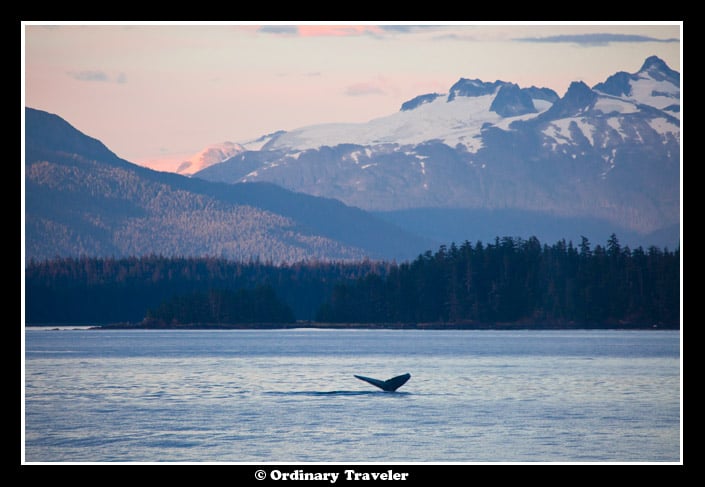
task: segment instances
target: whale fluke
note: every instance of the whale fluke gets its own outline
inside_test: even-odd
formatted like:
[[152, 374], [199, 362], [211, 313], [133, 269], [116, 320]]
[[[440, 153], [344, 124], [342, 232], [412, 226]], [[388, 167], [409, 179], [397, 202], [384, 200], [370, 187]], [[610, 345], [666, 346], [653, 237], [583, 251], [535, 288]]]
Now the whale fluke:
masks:
[[354, 377], [367, 382], [385, 391], [395, 391], [409, 380], [411, 376], [408, 372], [407, 374], [400, 375], [384, 381], [378, 379], [370, 378], [358, 375], [354, 375]]

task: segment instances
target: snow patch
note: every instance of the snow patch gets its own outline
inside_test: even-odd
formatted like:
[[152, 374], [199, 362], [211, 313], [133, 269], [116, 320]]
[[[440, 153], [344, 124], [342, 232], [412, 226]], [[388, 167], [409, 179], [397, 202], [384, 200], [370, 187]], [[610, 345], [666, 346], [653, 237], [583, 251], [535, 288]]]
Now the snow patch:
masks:
[[240, 143], [247, 151], [258, 151], [262, 149], [264, 145], [265, 145], [274, 137], [265, 135], [256, 139]]
[[555, 150], [556, 146], [559, 145], [570, 144], [572, 141], [570, 137], [570, 123], [574, 119], [560, 119], [549, 124], [543, 132], [546, 136], [554, 140], [556, 144], [553, 144], [552, 149]]
[[[680, 142], [680, 131], [679, 127], [668, 120], [664, 118], [656, 118], [648, 121], [651, 128], [661, 135], [674, 134]], [[666, 143], [666, 139], [664, 137], [664, 143]]]
[[632, 94], [630, 98], [640, 103], [652, 106], [659, 109], [663, 109], [668, 106], [674, 104], [680, 97], [680, 88], [667, 81], [658, 81], [646, 76], [641, 75], [636, 81], [632, 81]]
[[533, 115], [535, 115], [539, 114], [547, 110], [552, 106], [553, 106], [553, 103], [549, 101], [540, 99], [533, 99], [533, 103], [538, 113]]
[[608, 168], [600, 174], [601, 179], [606, 179], [608, 173], [612, 171], [615, 167], [616, 149], [612, 149], [610, 154], [602, 156], [603, 160], [608, 164]]
[[533, 99], [534, 105], [537, 110], [537, 113], [529, 113], [513, 117], [504, 118], [495, 123], [494, 126], [503, 130], [507, 131], [512, 130], [510, 126], [513, 122], [520, 121], [529, 120], [537, 116], [547, 110], [552, 106], [552, 103], [544, 100], [539, 100]]
[[588, 140], [591, 146], [594, 146], [594, 137], [596, 130], [594, 126], [588, 123], [583, 119], [574, 119], [575, 122], [578, 128]]
[[639, 111], [635, 103], [619, 98], [606, 95], [601, 95], [597, 100], [594, 106], [594, 109], [600, 111], [605, 114], [617, 113], [622, 114], [635, 113]]
[[[611, 117], [607, 119], [607, 125], [615, 130], [619, 135], [622, 139], [624, 139], [626, 135], [622, 128], [621, 124], [621, 120], [615, 117]], [[606, 141], [605, 139], [605, 143], [606, 145]]]

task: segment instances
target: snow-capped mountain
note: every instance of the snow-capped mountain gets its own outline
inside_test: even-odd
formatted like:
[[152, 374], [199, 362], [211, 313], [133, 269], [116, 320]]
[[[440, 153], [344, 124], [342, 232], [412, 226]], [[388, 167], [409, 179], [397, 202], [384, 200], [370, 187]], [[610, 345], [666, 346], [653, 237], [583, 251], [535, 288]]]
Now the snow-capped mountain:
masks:
[[511, 82], [460, 78], [445, 94], [433, 93], [421, 95], [403, 103], [399, 112], [361, 124], [322, 124], [264, 136], [256, 145], [243, 144], [247, 150], [197, 173], [196, 177], [224, 182], [269, 181], [296, 191], [339, 199], [350, 205], [381, 212], [435, 208], [478, 210], [517, 210], [540, 214], [548, 218], [590, 218], [605, 221], [615, 228], [646, 235], [668, 228], [676, 242], [680, 215], [680, 75], [657, 57], [649, 57], [637, 73], [618, 72], [591, 88], [581, 81], [573, 82], [562, 98], [547, 88], [522, 88]]
[[174, 172], [184, 175], [192, 175], [212, 165], [225, 161], [246, 150], [241, 144], [226, 141], [220, 144], [215, 144], [207, 147], [197, 154], [187, 160], [180, 163]]
[[486, 83], [479, 80], [468, 80], [462, 79], [452, 86], [448, 95], [430, 94], [422, 95], [402, 104], [401, 111], [388, 116], [357, 124], [321, 124], [281, 133], [261, 148], [268, 151], [284, 150], [295, 158], [296, 152], [327, 146], [332, 147], [343, 144], [351, 144], [372, 147], [379, 147], [391, 144], [401, 147], [421, 144], [430, 140], [440, 141], [451, 147], [461, 145], [474, 153], [482, 146], [481, 131], [484, 124], [499, 124], [508, 116], [515, 120], [530, 117], [549, 108], [558, 96], [550, 89], [545, 93], [536, 88], [530, 89], [520, 89], [517, 85], [500, 81]]

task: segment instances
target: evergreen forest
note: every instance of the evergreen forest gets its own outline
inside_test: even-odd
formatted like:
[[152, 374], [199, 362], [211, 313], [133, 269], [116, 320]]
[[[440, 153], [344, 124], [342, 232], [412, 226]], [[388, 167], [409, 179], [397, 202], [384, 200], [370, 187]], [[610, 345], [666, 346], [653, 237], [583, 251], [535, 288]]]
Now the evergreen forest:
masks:
[[577, 246], [564, 240], [543, 245], [535, 238], [497, 237], [494, 242], [453, 244], [423, 253], [412, 261], [400, 263], [364, 260], [355, 263], [312, 261], [277, 265], [260, 261], [234, 262], [219, 258], [169, 258], [156, 255], [118, 259], [85, 257], [30, 261], [25, 270], [25, 322], [29, 324], [71, 323], [77, 324], [150, 323], [161, 325], [199, 323], [284, 323], [299, 320], [343, 324], [409, 324], [430, 323], [447, 326], [482, 327], [510, 326], [566, 328], [591, 327], [639, 327], [680, 328], [680, 250], [621, 246], [616, 235], [612, 234], [605, 245], [593, 245], [584, 237]]

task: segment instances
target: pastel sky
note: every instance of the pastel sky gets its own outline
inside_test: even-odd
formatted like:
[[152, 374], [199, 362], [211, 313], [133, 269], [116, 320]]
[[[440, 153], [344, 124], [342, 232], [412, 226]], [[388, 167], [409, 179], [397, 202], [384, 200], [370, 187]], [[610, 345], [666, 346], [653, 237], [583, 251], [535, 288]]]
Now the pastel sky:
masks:
[[660, 56], [671, 68], [681, 72], [682, 22], [644, 24], [434, 24], [352, 25], [230, 24], [185, 25], [109, 24], [24, 24], [24, 105], [57, 114], [83, 132], [102, 141], [121, 158], [160, 169], [195, 154], [208, 145], [226, 141], [243, 142], [271, 132], [326, 122], [362, 122], [398, 111], [402, 103], [420, 94], [434, 92], [445, 93], [461, 77], [491, 81], [499, 79], [525, 86], [546, 86], [563, 95], [571, 81], [581, 80], [592, 86], [618, 71], [636, 72], [650, 54]]

